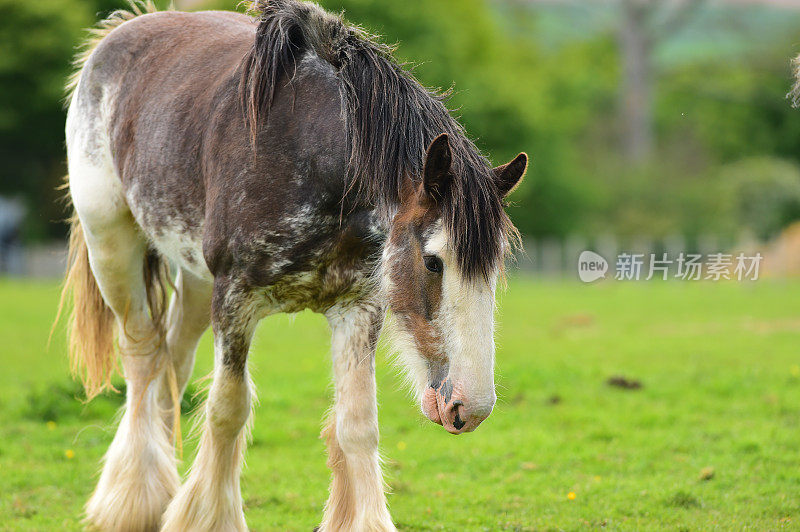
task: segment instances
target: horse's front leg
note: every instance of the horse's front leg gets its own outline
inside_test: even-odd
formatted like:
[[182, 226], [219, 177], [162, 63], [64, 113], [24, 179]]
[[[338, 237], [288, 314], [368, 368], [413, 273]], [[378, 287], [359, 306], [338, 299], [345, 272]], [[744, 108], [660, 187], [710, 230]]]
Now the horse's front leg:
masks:
[[212, 304], [212, 325], [215, 337], [215, 366], [213, 379], [205, 407], [205, 418], [197, 454], [188, 477], [167, 509], [164, 518], [163, 530], [180, 532], [189, 531], [243, 531], [247, 529], [243, 512], [239, 480], [246, 440], [245, 427], [250, 416], [252, 388], [247, 369], [247, 355], [254, 330], [261, 313], [261, 306], [256, 296], [248, 289], [228, 280], [216, 279], [214, 285]]
[[363, 305], [346, 309], [335, 307], [326, 314], [332, 329], [332, 352], [335, 383], [335, 404], [323, 433], [329, 451], [328, 465], [332, 472], [330, 492], [320, 528], [321, 532], [355, 531], [386, 531], [395, 530], [387, 508], [378, 450], [379, 434], [374, 367], [375, 349], [383, 318], [383, 310], [374, 305]]

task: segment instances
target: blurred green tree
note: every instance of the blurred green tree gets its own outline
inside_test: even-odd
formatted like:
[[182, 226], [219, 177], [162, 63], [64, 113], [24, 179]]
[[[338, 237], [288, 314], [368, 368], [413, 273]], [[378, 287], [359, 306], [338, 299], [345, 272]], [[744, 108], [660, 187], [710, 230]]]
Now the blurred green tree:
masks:
[[[726, 183], [737, 172], [758, 172], [752, 180], [784, 192], [786, 182], [761, 176], [787, 173], [752, 164], [734, 172], [736, 160], [757, 157], [797, 161], [800, 156], [800, 115], [783, 100], [789, 85], [788, 59], [796, 52], [797, 34], [722, 60], [709, 51], [705, 59], [661, 64], [654, 93], [652, 119], [659, 142], [654, 155], [645, 164], [627, 165], [620, 141], [630, 128], [621, 117], [619, 92], [626, 70], [618, 39], [619, 20], [588, 33], [577, 33], [553, 47], [537, 37], [549, 23], [543, 10], [531, 8], [532, 2], [473, 0], [321, 0], [324, 8], [345, 11], [348, 19], [399, 44], [397, 57], [410, 63], [416, 76], [427, 86], [448, 87], [455, 82], [455, 91], [449, 103], [478, 144], [497, 165], [526, 150], [532, 161], [527, 179], [511, 198], [510, 214], [521, 230], [528, 235], [564, 237], [574, 232], [592, 236], [602, 233], [664, 235], [672, 233], [735, 232], [737, 224], [745, 223], [738, 197]], [[55, 0], [45, 3], [0, 0], [0, 194], [23, 194], [32, 209], [27, 231], [32, 238], [63, 235], [63, 226], [51, 222], [65, 216], [54, 189], [64, 173], [62, 88], [83, 29], [125, 3], [121, 0]], [[238, 0], [194, 0], [178, 7], [236, 9]], [[780, 225], [796, 214], [789, 208], [775, 222]], [[774, 234], [773, 221], [766, 230], [754, 229], [760, 235]]]
[[800, 166], [795, 163], [780, 159], [765, 157], [755, 157], [741, 160], [721, 168], [720, 176], [725, 188], [721, 189], [730, 197], [725, 202], [732, 210], [731, 214], [738, 229], [748, 231], [758, 238], [764, 240], [777, 236], [781, 230], [794, 220], [800, 219]]
[[73, 0], [54, 0], [46, 2], [21, 2], [17, 0], [0, 0], [0, 88], [0, 187], [0, 194], [22, 194], [33, 209], [26, 228], [29, 234], [40, 235], [50, 233], [52, 227], [49, 221], [63, 217], [62, 210], [54, 201], [57, 196], [55, 189], [64, 173], [63, 154], [64, 118], [62, 103], [64, 79], [69, 71], [74, 47], [80, 36], [81, 28], [92, 19], [86, 3]]
[[0, 136], [0, 195], [22, 195], [30, 209], [25, 229], [26, 237], [35, 239], [64, 235], [64, 225], [57, 222], [66, 216], [57, 188], [66, 172], [64, 149], [64, 126], [65, 114], [63, 104], [65, 80], [72, 69], [72, 59], [80, 42], [85, 36], [84, 29], [114, 10], [126, 6], [125, 0], [49, 0], [45, 2], [28, 2], [16, 0], [0, 0]]

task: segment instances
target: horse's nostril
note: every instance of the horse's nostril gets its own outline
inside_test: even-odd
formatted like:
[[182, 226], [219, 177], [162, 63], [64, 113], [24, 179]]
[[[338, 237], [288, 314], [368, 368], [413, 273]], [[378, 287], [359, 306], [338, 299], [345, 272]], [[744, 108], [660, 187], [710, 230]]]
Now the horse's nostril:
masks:
[[461, 430], [467, 423], [461, 419], [460, 414], [460, 408], [458, 407], [463, 407], [463, 402], [459, 400], [455, 400], [452, 404], [452, 409], [455, 415], [454, 416], [453, 425], [456, 430]]

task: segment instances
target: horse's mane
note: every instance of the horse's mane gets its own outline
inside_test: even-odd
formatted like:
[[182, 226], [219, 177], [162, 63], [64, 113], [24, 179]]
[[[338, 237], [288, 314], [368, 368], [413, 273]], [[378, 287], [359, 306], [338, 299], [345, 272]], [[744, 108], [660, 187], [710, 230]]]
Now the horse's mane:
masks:
[[328, 13], [315, 4], [296, 0], [253, 0], [250, 8], [260, 21], [253, 46], [243, 60], [241, 96], [253, 138], [261, 121], [267, 118], [279, 81], [292, 77], [297, 63], [306, 51], [312, 51], [337, 68], [343, 102], [349, 149], [349, 188], [388, 215], [398, 204], [403, 183], [406, 179], [421, 180], [427, 146], [441, 133], [449, 134], [452, 153], [453, 182], [440, 200], [443, 219], [462, 273], [468, 278], [487, 277], [495, 268], [500, 267], [510, 238], [517, 238], [518, 234], [503, 209], [503, 201], [493, 180], [493, 171], [488, 161], [471, 141], [443, 103], [443, 94], [426, 89], [391, 56], [392, 49], [362, 29], [348, 24], [339, 16]]

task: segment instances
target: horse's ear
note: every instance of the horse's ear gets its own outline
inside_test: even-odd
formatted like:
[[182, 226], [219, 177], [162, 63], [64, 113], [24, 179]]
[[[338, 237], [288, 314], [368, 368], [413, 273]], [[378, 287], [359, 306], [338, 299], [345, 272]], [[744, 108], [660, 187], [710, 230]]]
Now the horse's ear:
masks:
[[452, 157], [448, 134], [440, 134], [430, 145], [427, 151], [423, 174], [423, 186], [426, 193], [433, 198], [437, 199], [441, 198], [446, 188], [449, 184], [452, 178], [450, 170], [452, 161]]
[[494, 168], [495, 180], [496, 185], [502, 197], [508, 196], [520, 184], [527, 169], [528, 161], [527, 153], [521, 153], [509, 163]]

